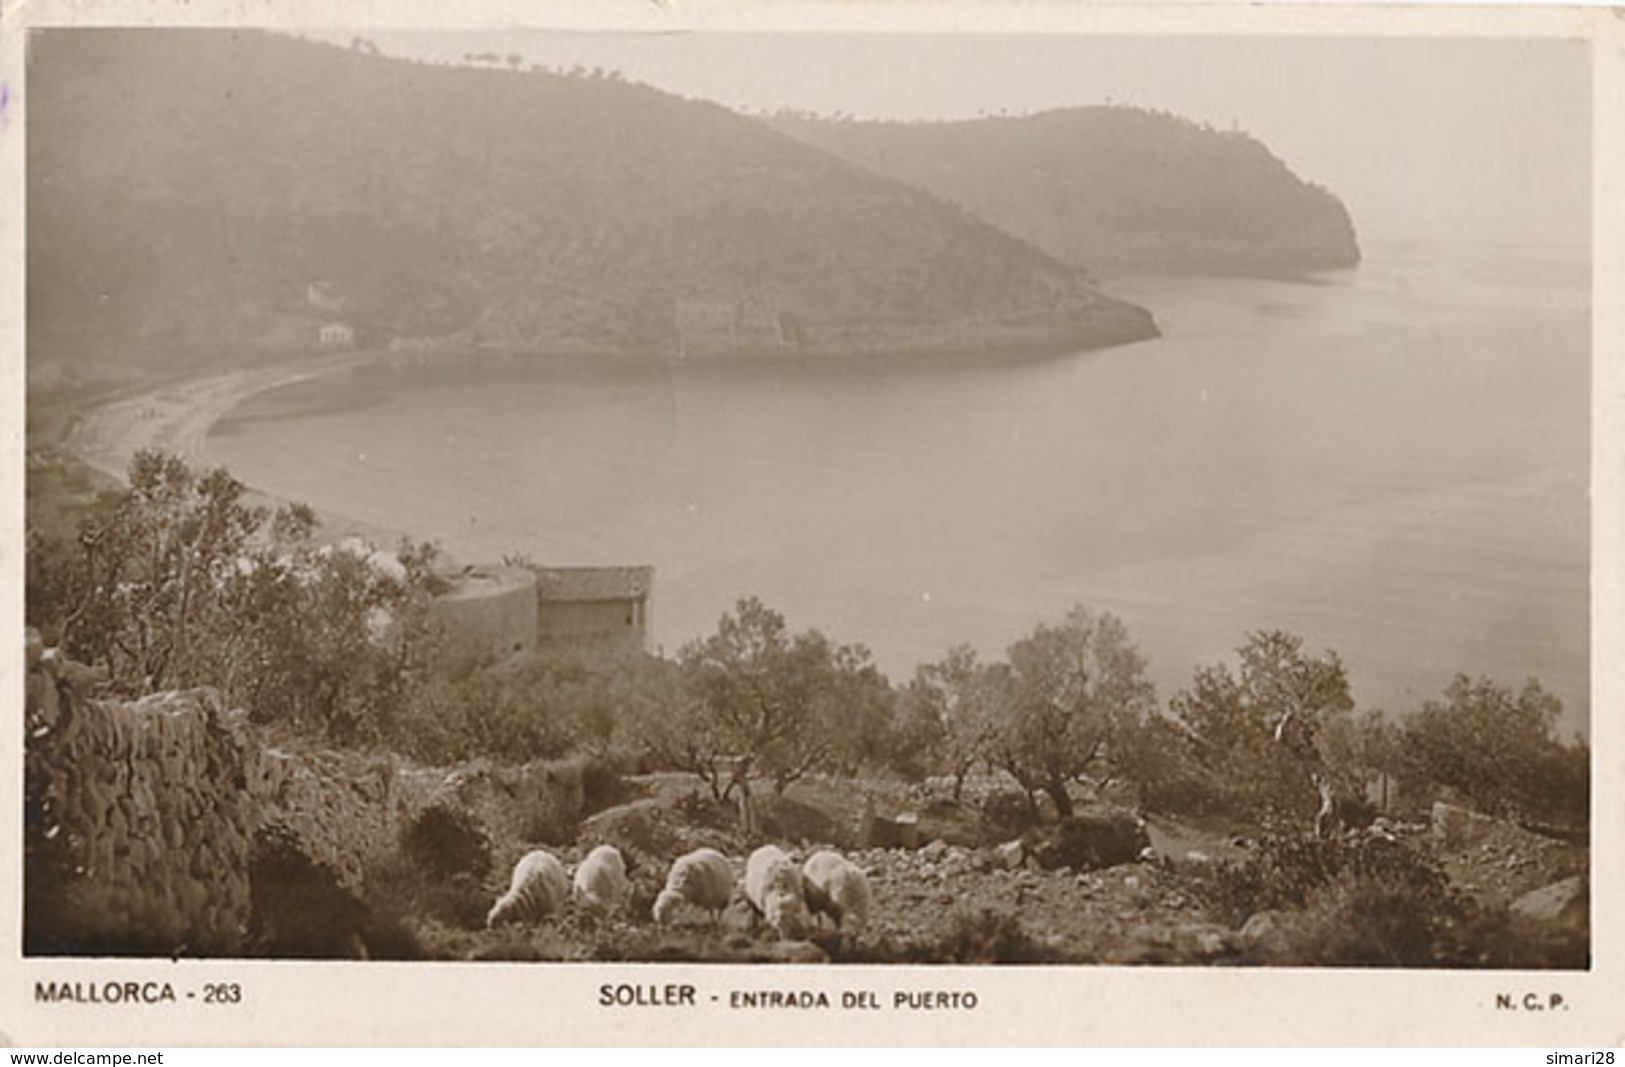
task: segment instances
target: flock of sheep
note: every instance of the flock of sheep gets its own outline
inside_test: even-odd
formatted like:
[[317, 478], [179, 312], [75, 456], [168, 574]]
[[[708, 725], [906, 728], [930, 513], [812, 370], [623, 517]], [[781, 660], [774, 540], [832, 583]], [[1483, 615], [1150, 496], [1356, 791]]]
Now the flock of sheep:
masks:
[[[837, 852], [820, 849], [799, 866], [779, 847], [766, 844], [752, 852], [745, 865], [743, 894], [752, 911], [784, 940], [803, 940], [818, 917], [828, 914], [839, 934], [856, 936], [868, 921], [872, 897], [868, 876], [859, 866]], [[544, 850], [531, 851], [516, 863], [509, 890], [498, 899], [487, 916], [487, 928], [507, 922], [537, 921], [560, 912], [572, 894], [580, 906], [609, 915], [624, 909], [631, 890], [623, 857], [613, 845], [596, 846], [575, 869], [572, 879], [556, 855]], [[714, 926], [733, 899], [736, 887], [734, 867], [725, 855], [711, 848], [699, 848], [676, 859], [652, 908], [653, 919], [662, 926], [672, 923], [686, 907], [709, 913]]]

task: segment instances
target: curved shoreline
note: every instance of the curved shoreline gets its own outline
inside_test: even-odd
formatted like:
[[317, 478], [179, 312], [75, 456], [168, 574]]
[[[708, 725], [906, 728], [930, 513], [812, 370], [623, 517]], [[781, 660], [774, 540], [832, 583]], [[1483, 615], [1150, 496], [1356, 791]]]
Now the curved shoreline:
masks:
[[[63, 446], [97, 471], [124, 484], [131, 459], [141, 450], [157, 448], [196, 464], [205, 458], [204, 441], [214, 425], [245, 401], [280, 388], [373, 365], [440, 363], [449, 353], [398, 352], [374, 349], [356, 352], [302, 356], [267, 366], [201, 374], [90, 405], [76, 417]], [[951, 349], [938, 346], [890, 353], [889, 358], [904, 366], [965, 359], [974, 353], [981, 358], [1045, 359], [1060, 354], [1093, 354], [1160, 338], [1160, 330], [1143, 337], [1131, 337], [1102, 344], [1021, 345]], [[571, 363], [585, 359], [606, 365], [668, 362], [674, 365], [730, 365], [748, 361], [842, 361], [851, 359], [888, 358], [875, 352], [844, 351], [837, 353], [805, 352], [756, 355], [709, 353], [669, 359], [643, 354], [559, 353], [547, 358]], [[488, 352], [456, 352], [456, 355], [505, 363], [525, 356], [514, 351]]]
[[[734, 365], [746, 361], [825, 362], [877, 358], [877, 353], [770, 353], [754, 356], [710, 353], [672, 359], [629, 353], [521, 353], [513, 351], [401, 352], [371, 348], [363, 351], [308, 354], [257, 367], [236, 367], [143, 388], [86, 406], [73, 420], [61, 446], [92, 469], [122, 486], [127, 484], [130, 463], [140, 451], [154, 449], [176, 455], [194, 467], [209, 466], [206, 448], [208, 435], [217, 424], [245, 402], [278, 389], [373, 366], [419, 367], [444, 363], [450, 357], [494, 362], [498, 367], [531, 357], [568, 364], [585, 360], [601, 365], [665, 363], [674, 366]], [[406, 530], [368, 523], [344, 514], [312, 506], [318, 518], [317, 541], [330, 544], [357, 537], [383, 549], [413, 538]], [[1160, 338], [1160, 333], [1103, 344], [1064, 347], [1025, 345], [976, 350], [975, 359], [1046, 359], [1061, 354], [1095, 354]], [[905, 367], [973, 359], [971, 350], [928, 349], [893, 353], [889, 360]], [[295, 501], [248, 484], [247, 497], [256, 504], [274, 506]], [[460, 561], [439, 545], [442, 566], [455, 567]]]
[[[173, 382], [91, 406], [77, 417], [62, 446], [87, 465], [120, 484], [127, 484], [130, 461], [143, 449], [158, 449], [178, 456], [194, 467], [206, 462], [205, 441], [211, 429], [235, 407], [262, 393], [389, 359], [392, 353], [370, 351], [302, 358], [256, 369], [237, 369]], [[330, 544], [356, 536], [385, 549], [410, 536], [404, 531], [368, 524], [341, 514], [317, 508], [317, 541]], [[250, 485], [247, 496], [252, 502], [274, 506], [293, 502]], [[456, 562], [443, 553], [442, 558], [449, 566]]]
[[90, 407], [77, 418], [64, 447], [99, 472], [124, 483], [130, 462], [139, 451], [156, 448], [173, 453], [194, 464], [204, 457], [203, 443], [210, 429], [234, 407], [253, 396], [269, 390], [356, 367], [381, 357], [376, 353], [315, 359], [306, 358], [255, 370], [235, 369], [146, 390]]

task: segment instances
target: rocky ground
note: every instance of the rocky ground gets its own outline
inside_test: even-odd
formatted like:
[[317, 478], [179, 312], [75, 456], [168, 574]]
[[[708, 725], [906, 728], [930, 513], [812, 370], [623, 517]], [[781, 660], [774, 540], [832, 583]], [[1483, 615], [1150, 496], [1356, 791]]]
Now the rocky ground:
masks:
[[[1571, 968], [1589, 964], [1589, 850], [1582, 832], [1516, 824], [1441, 802], [1407, 819], [1385, 817], [1327, 839], [1224, 822], [1136, 815], [1127, 797], [1109, 792], [1074, 796], [1075, 815], [1060, 819], [993, 779], [957, 797], [891, 780], [813, 779], [757, 795], [746, 808], [716, 800], [696, 778], [675, 773], [626, 779], [592, 759], [423, 767], [388, 753], [337, 753], [222, 712], [207, 690], [130, 702], [84, 700], [74, 675], [32, 635], [28, 648], [29, 936], [40, 952], [487, 960], [649, 960], [907, 963], [1020, 963]], [[862, 931], [816, 930], [808, 940], [782, 940], [756, 922], [739, 893], [718, 922], [698, 912], [663, 928], [650, 912], [673, 858], [704, 845], [731, 856], [738, 882], [749, 851], [770, 841], [800, 859], [823, 847], [841, 850], [867, 874], [874, 901]], [[613, 915], [588, 914], [571, 903], [540, 920], [486, 929], [486, 916], [523, 854], [546, 847], [569, 867], [606, 842], [624, 854], [632, 890], [626, 907]]]
[[[1229, 827], [1153, 818], [1145, 826], [1153, 848], [1129, 861], [1095, 869], [1039, 869], [1032, 846], [1002, 839], [971, 808], [937, 804], [920, 817], [929, 839], [917, 847], [866, 847], [854, 830], [876, 802], [875, 790], [812, 782], [792, 788], [778, 805], [765, 805], [764, 820], [798, 856], [824, 844], [840, 847], [869, 874], [875, 904], [868, 927], [858, 938], [840, 938], [826, 925], [808, 941], [784, 942], [754, 922], [747, 905], [738, 897], [717, 926], [698, 912], [663, 930], [648, 918], [670, 857], [704, 844], [730, 855], [741, 873], [747, 848], [724, 812], [698, 798], [691, 779], [671, 776], [640, 783], [649, 794], [586, 820], [572, 844], [554, 849], [568, 865], [600, 840], [616, 843], [628, 857], [634, 893], [625, 914], [604, 919], [575, 911], [532, 924], [483, 930], [483, 910], [505, 886], [506, 856], [482, 882], [465, 881], [466, 896], [457, 907], [402, 917], [428, 955], [462, 959], [544, 959], [1241, 965], [1324, 962], [1342, 948], [1305, 947], [1300, 941], [1325, 937], [1324, 924], [1350, 925], [1346, 909], [1378, 906], [1324, 891], [1304, 907], [1243, 914], [1227, 907], [1224, 872], [1256, 863], [1257, 844]], [[1490, 820], [1467, 836], [1443, 834], [1431, 819], [1384, 825], [1385, 845], [1437, 860], [1476, 917], [1500, 916], [1497, 937], [1505, 934], [1507, 906], [1532, 889], [1553, 885], [1542, 918], [1526, 920], [1543, 934], [1540, 951], [1524, 962], [1538, 966], [1576, 965], [1573, 942], [1583, 924], [1586, 848]], [[1454, 947], [1446, 966], [1495, 966], [1502, 957], [1473, 957]], [[1353, 962], [1381, 965], [1386, 947], [1360, 944]], [[1394, 949], [1394, 962], [1415, 963], [1404, 946]], [[1549, 942], [1566, 931], [1560, 952]], [[1404, 922], [1392, 937], [1409, 936]], [[1385, 930], [1378, 915], [1368, 924]]]

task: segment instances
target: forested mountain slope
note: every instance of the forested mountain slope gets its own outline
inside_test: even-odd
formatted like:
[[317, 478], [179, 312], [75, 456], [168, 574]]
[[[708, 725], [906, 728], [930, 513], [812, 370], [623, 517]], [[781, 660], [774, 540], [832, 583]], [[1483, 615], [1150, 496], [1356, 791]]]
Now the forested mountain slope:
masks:
[[1297, 177], [1259, 141], [1239, 131], [1219, 131], [1164, 113], [1124, 107], [1083, 107], [1015, 117], [928, 123], [835, 121], [784, 113], [770, 119], [776, 128], [874, 171], [921, 187], [965, 206], [969, 211], [1060, 258], [1095, 269], [1124, 268], [1219, 273], [1281, 273], [1353, 266], [1361, 257], [1348, 211], [1332, 193]]
[[1155, 335], [1149, 313], [1098, 293], [1087, 274], [928, 194], [868, 172], [730, 111], [603, 75], [575, 76], [512, 68], [429, 65], [275, 35], [204, 30], [50, 30], [31, 38], [28, 81], [29, 321], [32, 356], [178, 362], [220, 352], [311, 345], [317, 323], [339, 316], [356, 325], [361, 344], [459, 335], [495, 347], [529, 351], [747, 353], [766, 348], [826, 352], [1097, 346]]

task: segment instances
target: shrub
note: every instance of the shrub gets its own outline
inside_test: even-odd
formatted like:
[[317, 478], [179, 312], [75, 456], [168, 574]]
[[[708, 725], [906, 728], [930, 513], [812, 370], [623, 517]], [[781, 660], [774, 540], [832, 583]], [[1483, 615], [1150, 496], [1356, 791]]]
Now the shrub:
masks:
[[764, 841], [813, 842], [830, 842], [842, 847], [851, 847], [848, 837], [828, 814], [817, 807], [787, 796], [770, 796], [756, 799], [757, 837]]
[[1531, 970], [1565, 969], [1584, 970], [1590, 967], [1591, 954], [1587, 932], [1547, 926], [1514, 916], [1506, 907], [1479, 908], [1469, 906], [1461, 919], [1445, 932], [1441, 963], [1454, 967]]
[[1022, 837], [1028, 854], [1034, 857], [1041, 868], [1051, 870], [1066, 867], [1081, 871], [1107, 867], [1134, 861], [1150, 843], [1146, 829], [1136, 817], [1125, 811], [1100, 809], [1086, 811], [1064, 819], [1054, 826], [1031, 830]]
[[616, 766], [611, 761], [598, 757], [586, 756], [579, 759], [583, 798], [583, 817], [623, 803], [632, 798], [634, 791]]
[[1438, 965], [1449, 951], [1445, 936], [1462, 910], [1459, 902], [1423, 868], [1395, 869], [1360, 872], [1348, 869], [1327, 884], [1310, 890], [1304, 910], [1285, 919], [1288, 960], [1275, 961], [1303, 966], [1382, 967], [1425, 967]]
[[1198, 893], [1230, 924], [1238, 927], [1258, 911], [1302, 908], [1308, 905], [1312, 894], [1344, 874], [1396, 883], [1439, 904], [1447, 897], [1448, 879], [1430, 857], [1401, 843], [1377, 839], [1323, 839], [1300, 835], [1268, 835], [1261, 840], [1256, 854], [1243, 861], [1219, 864], [1195, 885]]
[[1057, 962], [1060, 957], [1058, 952], [1035, 939], [1025, 928], [1017, 915], [1011, 912], [983, 908], [976, 912], [960, 911], [954, 917], [953, 929], [939, 942], [937, 955], [943, 962], [966, 963], [1036, 963]]
[[1197, 885], [1198, 892], [1236, 927], [1257, 912], [1273, 911], [1278, 930], [1247, 950], [1250, 961], [1293, 966], [1390, 967], [1531, 967], [1584, 966], [1584, 945], [1576, 949], [1574, 938], [1547, 937], [1514, 923], [1503, 910], [1482, 910], [1452, 888], [1447, 876], [1429, 854], [1397, 842], [1375, 839], [1274, 838], [1263, 840], [1258, 855], [1242, 863], [1221, 865]]
[[717, 800], [696, 788], [684, 792], [671, 803], [672, 810], [687, 827], [705, 827], [722, 830], [732, 830], [738, 822], [737, 809], [733, 804]]
[[1192, 772], [1165, 777], [1140, 783], [1140, 801], [1147, 811], [1173, 815], [1202, 816], [1225, 811], [1227, 807], [1224, 791], [1208, 777]]
[[[430, 872], [415, 862], [398, 853], [367, 870], [366, 904], [378, 924], [385, 927], [404, 928], [407, 923], [422, 923], [429, 920], [462, 930], [483, 929], [486, 913], [494, 900], [475, 876], [466, 872], [444, 876]], [[383, 955], [374, 950], [375, 958]]]

